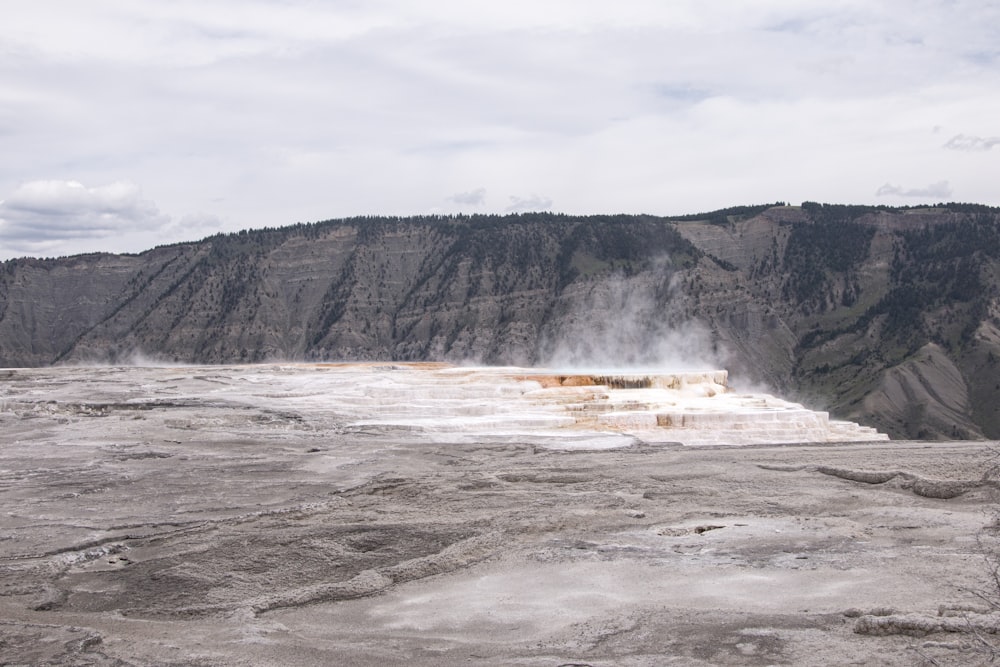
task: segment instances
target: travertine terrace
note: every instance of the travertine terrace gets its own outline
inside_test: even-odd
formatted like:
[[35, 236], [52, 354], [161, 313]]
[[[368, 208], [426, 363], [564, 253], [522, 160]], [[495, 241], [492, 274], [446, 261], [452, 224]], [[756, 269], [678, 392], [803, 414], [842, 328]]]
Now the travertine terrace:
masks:
[[[863, 441], [887, 439], [885, 435], [850, 422], [830, 420], [828, 415], [769, 395], [740, 393], [729, 388], [727, 371], [627, 372], [609, 370], [573, 371], [503, 367], [463, 367], [431, 363], [387, 364], [346, 363], [247, 367], [246, 381], [267, 387], [264, 397], [272, 404], [325, 417], [336, 411], [339, 427], [377, 426], [436, 437], [487, 438], [520, 434], [549, 437], [553, 447], [592, 446], [597, 440], [624, 446], [640, 438], [647, 442], [693, 445]], [[212, 394], [245, 401], [241, 384], [232, 389], [217, 388]]]
[[391, 364], [250, 366], [0, 369], [0, 654], [5, 664], [126, 665], [742, 665], [915, 664], [925, 656], [943, 664], [975, 664], [974, 626], [987, 638], [996, 625], [972, 591], [990, 589], [982, 554], [995, 549], [990, 443], [895, 442], [779, 399], [730, 390], [723, 373], [635, 374]]

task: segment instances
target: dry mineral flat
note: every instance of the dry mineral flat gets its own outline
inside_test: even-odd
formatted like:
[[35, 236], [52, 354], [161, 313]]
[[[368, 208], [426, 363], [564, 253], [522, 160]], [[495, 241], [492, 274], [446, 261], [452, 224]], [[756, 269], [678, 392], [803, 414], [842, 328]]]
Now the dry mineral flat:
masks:
[[[0, 664], [133, 665], [848, 665], [976, 664], [997, 625], [986, 604], [999, 596], [983, 553], [994, 553], [994, 443], [891, 442], [844, 426], [856, 442], [789, 442], [795, 432], [805, 441], [827, 426], [784, 402], [705, 403], [725, 387], [715, 375], [683, 380], [692, 403], [673, 399], [649, 379], [590, 380], [510, 369], [487, 371], [430, 365], [270, 366], [239, 367], [0, 369]], [[769, 421], [805, 426], [773, 427], [781, 445], [760, 443]], [[703, 417], [678, 426], [687, 413]]]

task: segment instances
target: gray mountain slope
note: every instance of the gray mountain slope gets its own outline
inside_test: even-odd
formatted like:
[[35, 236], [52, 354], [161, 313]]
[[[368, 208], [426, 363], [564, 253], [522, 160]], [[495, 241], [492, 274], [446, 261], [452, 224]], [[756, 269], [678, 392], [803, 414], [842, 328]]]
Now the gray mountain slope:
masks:
[[124, 363], [141, 355], [170, 363], [225, 363], [276, 360], [442, 360], [491, 364], [725, 366], [743, 379], [903, 438], [1000, 438], [998, 358], [1000, 354], [1000, 210], [970, 205], [944, 205], [920, 210], [805, 204], [801, 206], [746, 207], [675, 219], [640, 216], [519, 215], [349, 219], [215, 236], [199, 242], [160, 247], [138, 255], [97, 254], [47, 260], [19, 259], [0, 264], [0, 366], [36, 366], [57, 363]]

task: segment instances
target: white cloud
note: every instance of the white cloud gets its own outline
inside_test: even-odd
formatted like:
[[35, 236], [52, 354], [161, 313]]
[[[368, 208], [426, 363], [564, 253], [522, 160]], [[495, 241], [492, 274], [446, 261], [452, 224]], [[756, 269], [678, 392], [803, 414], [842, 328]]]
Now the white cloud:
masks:
[[971, 135], [959, 134], [952, 137], [949, 141], [944, 144], [945, 148], [964, 151], [987, 151], [1000, 144], [1000, 137], [982, 137]]
[[944, 199], [952, 196], [952, 190], [948, 181], [941, 181], [924, 187], [916, 188], [904, 188], [887, 183], [880, 186], [876, 192], [876, 196], [880, 197], [887, 196], [891, 196]]
[[546, 211], [551, 209], [553, 202], [551, 198], [532, 194], [527, 197], [510, 196], [510, 205], [506, 206], [506, 211], [511, 212], [533, 212]]
[[462, 205], [479, 206], [485, 204], [486, 192], [486, 188], [481, 187], [474, 190], [455, 194], [448, 198], [451, 202]]
[[183, 233], [183, 238], [193, 239], [198, 238], [198, 235], [207, 236], [224, 229], [224, 221], [216, 215], [203, 213], [197, 213], [183, 216], [175, 223], [168, 227], [171, 233]]
[[169, 217], [162, 214], [153, 203], [142, 198], [140, 189], [135, 184], [121, 181], [102, 186], [89, 188], [76, 181], [47, 180], [24, 183], [0, 203], [0, 248], [21, 251], [49, 250], [68, 244], [156, 230], [169, 222]]

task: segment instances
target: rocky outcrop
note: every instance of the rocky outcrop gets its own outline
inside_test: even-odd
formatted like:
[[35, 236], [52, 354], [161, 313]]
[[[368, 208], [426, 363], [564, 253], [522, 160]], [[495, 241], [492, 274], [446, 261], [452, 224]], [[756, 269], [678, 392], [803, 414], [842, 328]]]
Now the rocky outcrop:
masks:
[[580, 216], [546, 215], [350, 219], [216, 236], [194, 243], [165, 246], [137, 255], [90, 255], [49, 260], [15, 259], [0, 265], [0, 366], [35, 366], [55, 363], [126, 362], [141, 354], [164, 362], [233, 363], [272, 360], [441, 360], [487, 364], [722, 367], [810, 405], [902, 437], [1000, 437], [1000, 384], [995, 380], [1000, 341], [1000, 210], [960, 204], [920, 210], [810, 205], [749, 207], [675, 219], [635, 216]]

